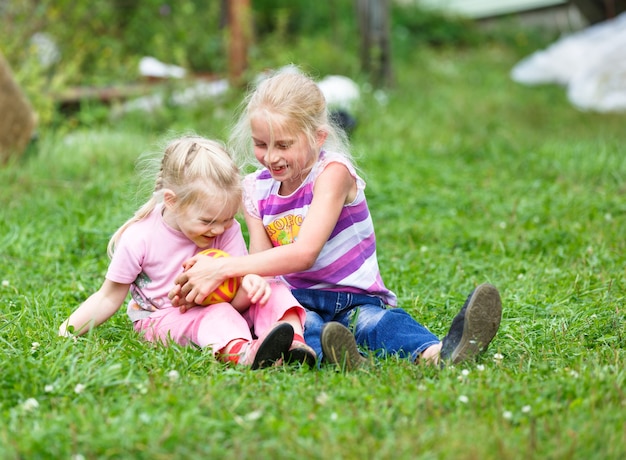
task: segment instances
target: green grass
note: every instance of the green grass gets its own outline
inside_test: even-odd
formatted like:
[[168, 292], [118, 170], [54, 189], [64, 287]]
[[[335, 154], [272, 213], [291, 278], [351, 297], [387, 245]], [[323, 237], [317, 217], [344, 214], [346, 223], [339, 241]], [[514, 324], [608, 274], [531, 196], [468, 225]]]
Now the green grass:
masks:
[[108, 261], [104, 252], [109, 237], [142, 200], [134, 168], [138, 155], [154, 149], [167, 130], [193, 130], [205, 135], [223, 137], [230, 107], [225, 101], [174, 121], [113, 122], [110, 127], [77, 128], [74, 132], [43, 132], [27, 157], [0, 170], [0, 248], [2, 255], [0, 295], [0, 414], [0, 457], [4, 459], [71, 458], [180, 458], [563, 459], [617, 459], [626, 456], [626, 337], [624, 291], [626, 137], [625, 116], [581, 113], [570, 106], [561, 87], [526, 88], [512, 83], [507, 74], [520, 57], [513, 49], [494, 45], [475, 50], [417, 50], [409, 63], [396, 67], [397, 83], [381, 106], [374, 92], [365, 93], [353, 142], [364, 177], [379, 241], [379, 257], [384, 279], [398, 294], [402, 306], [441, 337], [474, 284], [488, 281], [500, 287], [504, 305], [502, 326], [496, 340], [479, 362], [440, 370], [391, 359], [374, 363], [367, 370], [345, 375], [325, 366], [318, 371], [287, 367], [255, 372], [225, 367], [195, 348], [153, 346], [138, 340], [123, 311], [77, 343], [55, 337], [58, 326], [87, 295], [100, 286]]

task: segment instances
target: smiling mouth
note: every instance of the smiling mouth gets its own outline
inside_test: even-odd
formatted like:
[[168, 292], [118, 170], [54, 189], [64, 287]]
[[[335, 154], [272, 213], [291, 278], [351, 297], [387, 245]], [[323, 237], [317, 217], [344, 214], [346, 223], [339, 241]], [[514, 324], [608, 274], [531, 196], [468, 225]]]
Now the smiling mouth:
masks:
[[283, 165], [279, 166], [274, 166], [269, 169], [274, 173], [279, 173], [287, 170], [288, 166], [286, 165]]

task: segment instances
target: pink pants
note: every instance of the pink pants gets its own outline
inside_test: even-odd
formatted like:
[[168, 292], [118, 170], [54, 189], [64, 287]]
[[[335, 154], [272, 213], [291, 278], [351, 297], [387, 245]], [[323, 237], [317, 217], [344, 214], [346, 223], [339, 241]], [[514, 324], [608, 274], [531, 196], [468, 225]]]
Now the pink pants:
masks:
[[172, 306], [158, 310], [146, 318], [134, 322], [134, 328], [138, 333], [142, 333], [145, 339], [152, 342], [161, 342], [167, 344], [170, 340], [183, 346], [193, 343], [203, 348], [210, 347], [215, 354], [234, 339], [241, 339], [250, 340], [267, 332], [289, 310], [295, 308], [304, 326], [306, 311], [292, 295], [290, 290], [283, 282], [276, 280], [271, 280], [272, 295], [265, 305], [252, 304], [243, 314], [238, 312], [230, 303], [220, 303], [208, 306], [200, 306], [192, 308], [182, 314], [178, 308]]

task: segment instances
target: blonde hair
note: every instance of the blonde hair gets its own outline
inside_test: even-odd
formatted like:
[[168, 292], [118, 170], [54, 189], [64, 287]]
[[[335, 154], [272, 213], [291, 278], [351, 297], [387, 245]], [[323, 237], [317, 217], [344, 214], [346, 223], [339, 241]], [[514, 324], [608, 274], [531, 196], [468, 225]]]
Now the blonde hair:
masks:
[[231, 149], [237, 156], [238, 163], [243, 167], [252, 164], [254, 158], [250, 124], [251, 117], [260, 113], [264, 115], [268, 121], [272, 132], [274, 123], [283, 123], [280, 127], [291, 134], [304, 133], [311, 147], [315, 147], [319, 132], [325, 132], [327, 136], [323, 148], [343, 155], [351, 161], [350, 149], [346, 133], [331, 120], [325, 98], [317, 83], [311, 78], [292, 66], [276, 72], [262, 80], [248, 94], [241, 104], [239, 117], [232, 130], [229, 142]]
[[207, 202], [214, 203], [218, 200], [222, 201], [225, 208], [239, 209], [242, 199], [242, 186], [239, 171], [235, 163], [225, 148], [220, 142], [193, 135], [176, 138], [168, 144], [160, 161], [160, 168], [157, 174], [151, 198], [135, 212], [134, 216], [124, 223], [115, 233], [110, 240], [107, 249], [108, 255], [112, 256], [121, 235], [130, 225], [147, 217], [163, 199], [163, 192], [170, 189], [176, 196], [176, 208], [182, 210], [191, 205], [201, 205]]

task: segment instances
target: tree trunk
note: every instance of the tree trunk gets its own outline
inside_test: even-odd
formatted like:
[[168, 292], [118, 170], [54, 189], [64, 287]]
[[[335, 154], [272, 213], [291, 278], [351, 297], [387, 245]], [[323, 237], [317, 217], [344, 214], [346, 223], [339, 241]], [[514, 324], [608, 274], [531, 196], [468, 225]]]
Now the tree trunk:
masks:
[[371, 75], [376, 86], [388, 86], [392, 84], [393, 77], [391, 59], [391, 47], [389, 25], [389, 18], [390, 0], [356, 0], [359, 29], [361, 38], [360, 55], [362, 70]]
[[26, 148], [31, 139], [36, 123], [36, 116], [30, 104], [14, 79], [9, 65], [0, 52], [0, 163], [5, 164], [11, 157], [21, 155]]
[[228, 0], [229, 44], [229, 81], [235, 86], [240, 85], [243, 74], [247, 68], [248, 62], [248, 48], [251, 38], [252, 33], [250, 0]]

